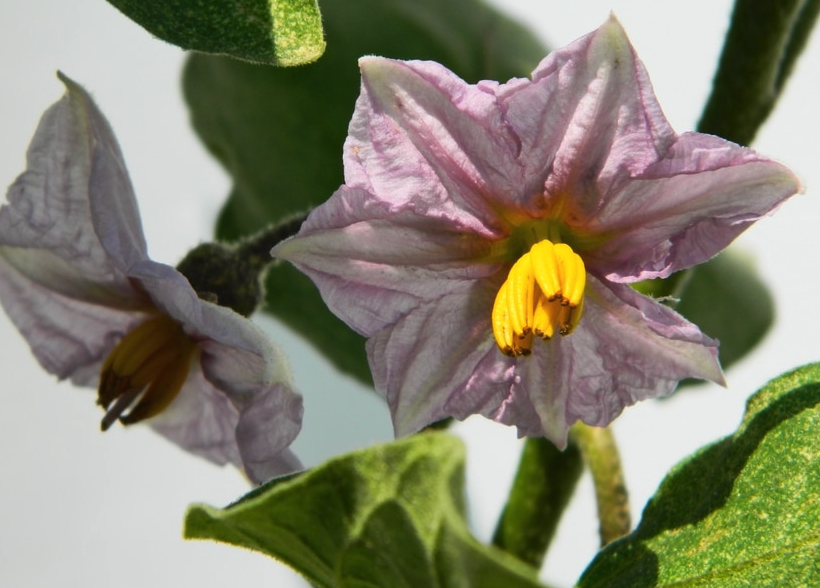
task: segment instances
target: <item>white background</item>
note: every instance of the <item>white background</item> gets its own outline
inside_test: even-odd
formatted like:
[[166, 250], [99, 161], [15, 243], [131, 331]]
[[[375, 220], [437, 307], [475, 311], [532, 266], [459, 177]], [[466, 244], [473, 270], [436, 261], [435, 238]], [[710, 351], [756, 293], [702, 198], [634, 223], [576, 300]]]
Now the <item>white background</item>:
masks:
[[[224, 506], [248, 489], [241, 476], [189, 456], [143, 427], [98, 432], [100, 413], [91, 390], [77, 390], [43, 373], [8, 320], [1, 316], [0, 329], [0, 586], [151, 587], [306, 586], [293, 572], [264, 556], [223, 545], [181, 540], [182, 515], [191, 501]], [[24, 153], [41, 113], [64, 92], [54, 73], [59, 68], [91, 91], [119, 138], [137, 191], [152, 258], [174, 264], [197, 242], [210, 239], [214, 216], [230, 185], [218, 165], [204, 152], [189, 127], [178, 84], [183, 52], [153, 38], [102, 0], [4, 0], [0, 5], [0, 183], [7, 185], [24, 169]], [[700, 386], [665, 401], [648, 402], [628, 410], [614, 425], [624, 459], [635, 519], [665, 473], [674, 463], [700, 446], [732, 431], [739, 421], [746, 396], [780, 372], [820, 358], [820, 311], [816, 302], [820, 207], [816, 187], [820, 182], [820, 116], [816, 106], [820, 88], [820, 42], [816, 37], [801, 60], [781, 102], [755, 143], [755, 148], [791, 166], [806, 183], [806, 193], [791, 200], [773, 217], [760, 222], [739, 240], [739, 246], [753, 254], [778, 303], [778, 323], [764, 344], [727, 374], [730, 387]], [[660, 101], [676, 130], [693, 129], [708, 91], [730, 12], [730, 0], [653, 1], [625, 0], [571, 2], [546, 0], [495, 0], [534, 27], [551, 48], [561, 46], [599, 26], [613, 9], [648, 67]], [[391, 438], [389, 419], [380, 399], [325, 367], [305, 346], [268, 320], [263, 323], [289, 354], [298, 387], [306, 396], [305, 427], [295, 447], [308, 466], [334, 455]], [[456, 428], [469, 442], [468, 481], [473, 523], [480, 538], [489, 538], [521, 448], [513, 430], [477, 419]], [[565, 587], [575, 580], [598, 546], [590, 480], [584, 478], [541, 577]]]

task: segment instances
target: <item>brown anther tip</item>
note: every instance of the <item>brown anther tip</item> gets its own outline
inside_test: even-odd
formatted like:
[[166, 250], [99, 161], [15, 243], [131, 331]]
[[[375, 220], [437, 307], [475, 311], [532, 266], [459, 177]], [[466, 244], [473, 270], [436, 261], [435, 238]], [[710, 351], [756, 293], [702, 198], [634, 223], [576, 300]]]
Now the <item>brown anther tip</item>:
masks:
[[512, 357], [515, 355], [512, 348], [508, 346], [506, 348], [500, 349], [503, 354], [507, 356]]
[[531, 355], [531, 349], [524, 348], [526, 349], [522, 349], [520, 354], [523, 356], [527, 357], [527, 356]]

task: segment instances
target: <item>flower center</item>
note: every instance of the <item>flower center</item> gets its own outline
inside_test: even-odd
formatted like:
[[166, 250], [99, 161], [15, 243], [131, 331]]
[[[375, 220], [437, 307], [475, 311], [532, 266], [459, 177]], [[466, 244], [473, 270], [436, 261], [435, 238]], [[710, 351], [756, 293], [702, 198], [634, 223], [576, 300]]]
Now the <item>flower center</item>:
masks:
[[534, 244], [512, 267], [507, 278], [497, 294], [492, 313], [492, 326], [495, 339], [502, 353], [509, 356], [525, 356], [531, 353], [534, 335], [548, 341], [556, 331], [563, 335], [568, 335], [578, 326], [583, 310], [586, 273], [583, 261], [568, 245], [544, 239]]
[[[148, 319], [129, 332], [114, 348], [103, 363], [98, 392], [98, 403], [107, 410], [100, 426], [104, 432], [118, 419], [124, 424], [132, 424], [156, 415], [166, 408], [177, 395], [187, 377], [190, 361], [196, 349], [196, 345], [184, 332], [181, 326], [166, 315], [159, 315]], [[130, 408], [127, 415], [122, 414]]]

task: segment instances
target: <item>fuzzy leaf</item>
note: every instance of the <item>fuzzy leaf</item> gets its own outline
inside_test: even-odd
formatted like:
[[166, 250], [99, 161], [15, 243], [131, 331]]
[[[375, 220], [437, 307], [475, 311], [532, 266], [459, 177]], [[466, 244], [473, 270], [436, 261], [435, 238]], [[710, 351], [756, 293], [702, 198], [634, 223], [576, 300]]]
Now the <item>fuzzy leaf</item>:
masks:
[[490, 547], [479, 544], [468, 532], [464, 519], [464, 448], [456, 438], [442, 433], [429, 433], [335, 458], [313, 471], [283, 480], [276, 480], [250, 493], [237, 503], [222, 510], [202, 505], [193, 505], [186, 516], [185, 533], [186, 538], [213, 539], [265, 553], [292, 566], [314, 584], [324, 588], [407, 587], [425, 586], [447, 588], [508, 586], [512, 588], [535, 588], [535, 570]]
[[809, 586], [820, 585], [820, 459], [820, 364], [810, 364], [775, 379], [750, 398], [742, 424], [735, 434], [704, 448], [675, 467], [646, 506], [641, 523], [633, 533], [601, 551], [579, 581], [580, 588], [665, 586], [709, 588]]
[[179, 47], [211, 54], [225, 55], [248, 61], [283, 66], [291, 66], [312, 62], [322, 55], [325, 47], [321, 18], [316, 0], [107, 0], [113, 5], [152, 34]]

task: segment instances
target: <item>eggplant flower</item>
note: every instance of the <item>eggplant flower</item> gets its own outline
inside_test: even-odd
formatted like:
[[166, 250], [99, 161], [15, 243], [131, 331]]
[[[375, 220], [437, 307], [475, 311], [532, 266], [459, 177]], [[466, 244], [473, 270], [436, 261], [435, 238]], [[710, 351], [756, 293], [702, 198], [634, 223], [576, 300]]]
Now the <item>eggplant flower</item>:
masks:
[[48, 372], [83, 386], [98, 386], [98, 401], [106, 411], [101, 423], [103, 431], [118, 420], [125, 424], [146, 421], [153, 429], [185, 449], [218, 464], [233, 463], [257, 483], [301, 467], [289, 446], [301, 428], [302, 398], [293, 391], [285, 359], [255, 324], [232, 310], [200, 299], [185, 277], [174, 268], [149, 260], [135, 197], [118, 144], [105, 118], [82, 87], [60, 75], [67, 88], [66, 95], [44, 113], [28, 151], [28, 167], [8, 190], [8, 203], [0, 207], [0, 302], [30, 346], [35, 357]]
[[660, 111], [646, 72], [614, 16], [599, 29], [546, 57], [528, 79], [468, 84], [437, 63], [361, 58], [362, 85], [344, 149], [345, 184], [309, 216], [299, 234], [273, 248], [273, 256], [290, 261], [314, 281], [328, 306], [353, 329], [368, 337], [367, 352], [377, 389], [387, 397], [397, 435], [406, 435], [440, 419], [478, 414], [517, 427], [520, 435], [544, 436], [563, 447], [569, 427], [577, 421], [605, 427], [629, 404], [670, 393], [681, 379], [693, 377], [724, 383], [715, 342], [669, 308], [632, 290], [629, 283], [670, 274], [712, 258], [748, 226], [800, 189], [791, 171], [749, 150], [713, 136], [695, 133], [676, 134]]

